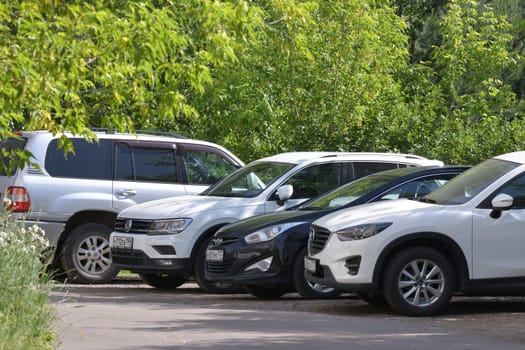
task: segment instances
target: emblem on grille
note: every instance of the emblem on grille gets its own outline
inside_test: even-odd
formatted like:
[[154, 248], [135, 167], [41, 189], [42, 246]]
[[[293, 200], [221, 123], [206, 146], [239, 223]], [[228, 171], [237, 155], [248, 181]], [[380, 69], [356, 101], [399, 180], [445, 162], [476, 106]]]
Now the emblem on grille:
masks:
[[315, 239], [315, 229], [312, 227], [310, 227], [309, 235], [309, 239], [310, 241], [314, 241]]
[[218, 246], [222, 245], [222, 241], [223, 242], [222, 238], [214, 238], [212, 241], [214, 246]]
[[132, 220], [128, 219], [129, 220], [126, 220], [124, 227], [125, 232], [130, 232], [130, 231], [132, 227]]

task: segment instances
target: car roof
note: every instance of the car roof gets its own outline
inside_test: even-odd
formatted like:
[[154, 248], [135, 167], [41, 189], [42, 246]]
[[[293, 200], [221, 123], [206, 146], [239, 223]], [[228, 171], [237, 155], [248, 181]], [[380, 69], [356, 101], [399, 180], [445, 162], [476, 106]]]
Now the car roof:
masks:
[[518, 152], [513, 152], [496, 156], [495, 159], [498, 159], [517, 163], [524, 164], [525, 164], [525, 151], [516, 151]]
[[415, 177], [428, 174], [435, 173], [441, 173], [449, 171], [464, 171], [472, 166], [458, 165], [445, 165], [443, 166], [429, 166], [413, 167], [393, 169], [383, 171], [370, 174], [365, 177], [381, 176], [382, 174], [386, 174], [399, 175], [400, 180], [405, 177]]
[[330, 162], [336, 160], [359, 161], [374, 161], [397, 162], [408, 163], [420, 165], [429, 165], [442, 166], [443, 162], [438, 160], [434, 160], [411, 154], [393, 153], [369, 152], [286, 152], [259, 159], [253, 162], [278, 162], [298, 164], [317, 162]]

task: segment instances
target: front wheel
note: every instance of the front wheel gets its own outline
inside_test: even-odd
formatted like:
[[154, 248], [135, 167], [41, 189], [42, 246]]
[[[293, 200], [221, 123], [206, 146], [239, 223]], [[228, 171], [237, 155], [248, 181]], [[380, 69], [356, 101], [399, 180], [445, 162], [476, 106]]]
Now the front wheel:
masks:
[[451, 264], [444, 255], [433, 249], [426, 247], [413, 247], [401, 251], [388, 262], [383, 281], [385, 296], [390, 306], [400, 313], [412, 316], [425, 316], [437, 314], [443, 310], [449, 302], [455, 289], [455, 274]]
[[186, 279], [182, 276], [170, 274], [162, 274], [152, 273], [150, 274], [139, 274], [139, 276], [143, 282], [153, 287], [160, 289], [174, 289], [180, 286], [186, 282]]
[[294, 288], [303, 298], [310, 299], [329, 299], [334, 298], [340, 295], [341, 291], [339, 290], [306, 280], [305, 276], [304, 259], [306, 255], [306, 247], [298, 253], [296, 258], [294, 262], [293, 268], [292, 283]]
[[106, 225], [95, 223], [89, 223], [83, 224], [73, 229], [65, 240], [61, 255], [61, 265], [69, 280], [76, 283], [106, 283], [112, 281], [120, 270], [112, 264], [111, 255], [109, 244], [109, 237], [112, 230]]

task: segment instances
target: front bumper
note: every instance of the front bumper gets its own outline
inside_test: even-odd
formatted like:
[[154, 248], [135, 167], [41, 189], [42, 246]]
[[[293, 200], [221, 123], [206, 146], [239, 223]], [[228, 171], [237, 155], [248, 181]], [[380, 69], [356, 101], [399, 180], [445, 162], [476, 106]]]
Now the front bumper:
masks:
[[190, 259], [154, 259], [150, 258], [141, 250], [132, 250], [111, 248], [112, 262], [117, 268], [128, 270], [134, 273], [171, 273], [179, 275], [188, 276], [191, 274], [191, 263]]
[[[241, 239], [222, 245], [210, 245], [208, 249], [224, 251], [223, 261], [206, 261], [206, 278], [213, 282], [231, 282], [243, 285], [255, 284], [269, 286], [290, 284], [294, 259], [299, 250], [305, 246], [305, 243], [287, 243], [279, 239], [272, 241], [255, 244], [247, 244]], [[271, 258], [271, 264], [266, 271], [255, 268], [247, 270], [248, 267], [267, 258]]]

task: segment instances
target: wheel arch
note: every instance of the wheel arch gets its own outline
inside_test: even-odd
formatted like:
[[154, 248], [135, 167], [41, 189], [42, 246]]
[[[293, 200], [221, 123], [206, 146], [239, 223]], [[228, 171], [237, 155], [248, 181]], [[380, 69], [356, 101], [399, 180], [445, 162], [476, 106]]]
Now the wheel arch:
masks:
[[456, 290], [460, 291], [464, 288], [465, 284], [469, 277], [468, 266], [466, 258], [462, 250], [454, 240], [443, 234], [435, 232], [422, 232], [411, 234], [397, 239], [390, 243], [381, 253], [374, 268], [373, 277], [373, 283], [378, 289], [382, 289], [382, 276], [386, 267], [385, 264], [397, 253], [404, 249], [416, 246], [423, 246], [434, 249], [444, 255], [451, 263], [455, 267], [456, 277]]
[[69, 234], [73, 229], [82, 224], [89, 223], [97, 223], [102, 224], [112, 229], [113, 229], [117, 215], [117, 212], [99, 211], [94, 210], [90, 211], [84, 211], [78, 212], [71, 216], [67, 222], [63, 231], [58, 241], [57, 246], [57, 252], [61, 252], [63, 247], [64, 242], [67, 238]]
[[191, 255], [190, 254], [191, 267], [192, 272], [195, 265], [195, 259], [197, 251], [202, 243], [208, 238], [212, 236], [222, 227], [230, 223], [226, 222], [225, 223], [217, 224], [207, 229], [204, 233], [199, 236], [192, 248]]

